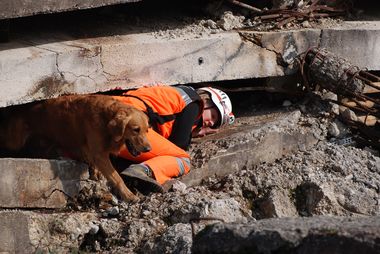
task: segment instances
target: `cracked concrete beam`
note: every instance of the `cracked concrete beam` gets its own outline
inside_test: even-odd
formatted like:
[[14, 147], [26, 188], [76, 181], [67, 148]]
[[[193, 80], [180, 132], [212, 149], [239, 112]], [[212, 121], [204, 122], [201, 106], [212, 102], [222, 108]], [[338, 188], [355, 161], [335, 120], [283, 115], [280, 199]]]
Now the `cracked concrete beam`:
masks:
[[255, 37], [255, 42], [262, 47], [274, 52], [280, 57], [283, 62], [278, 64], [285, 66], [285, 74], [291, 74], [298, 70], [292, 64], [295, 58], [300, 54], [304, 53], [311, 47], [320, 47], [325, 48], [331, 52], [347, 59], [352, 63], [362, 68], [366, 68], [370, 70], [380, 70], [380, 63], [377, 56], [380, 56], [380, 47], [378, 47], [378, 43], [380, 36], [380, 22], [346, 22], [334, 28], [316, 29], [308, 29], [272, 32], [244, 32]]
[[115, 4], [125, 3], [132, 2], [137, 2], [141, 0], [60, 0], [59, 2], [50, 0], [49, 1], [43, 0], [2, 0], [0, 3], [0, 20], [5, 19], [21, 17], [44, 13], [52, 13], [73, 10], [87, 9]]
[[126, 89], [152, 83], [164, 83], [169, 85], [204, 82], [281, 76], [292, 74], [297, 71], [293, 63], [296, 56], [313, 46], [322, 46], [360, 66], [364, 66], [371, 70], [380, 70], [380, 62], [376, 60], [380, 54], [380, 48], [376, 46], [380, 36], [380, 22], [367, 22], [354, 25], [350, 22], [347, 26], [321, 30], [314, 29], [268, 32], [227, 32], [193, 37], [186, 35], [170, 39], [161, 37], [153, 33], [137, 34], [128, 34], [106, 37], [95, 37], [88, 39], [73, 39], [57, 35], [54, 42], [43, 39], [36, 40], [28, 39], [26, 43], [0, 43], [0, 90], [3, 94], [0, 98], [0, 107], [28, 102], [35, 100], [56, 97], [65, 93], [91, 93], [108, 90], [118, 87]]
[[44, 44], [39, 40], [30, 40], [26, 43], [11, 43], [13, 48], [6, 48], [11, 45], [4, 44], [0, 45], [0, 84], [1, 88], [4, 92], [0, 100], [0, 106], [5, 106], [24, 103], [37, 100], [55, 97], [61, 94], [70, 93], [91, 93], [100, 90], [99, 86], [104, 85], [107, 81], [101, 62], [101, 47], [89, 45], [83, 43], [79, 46], [69, 43], [53, 42]]
[[111, 41], [102, 44], [102, 62], [104, 66], [104, 71], [110, 74], [110, 82], [118, 86], [125, 86], [129, 84], [138, 85], [149, 83], [160, 82], [168, 84], [180, 84], [209, 81], [240, 79], [264, 76], [270, 76], [283, 75], [282, 71], [273, 60], [275, 60], [273, 53], [262, 49], [256, 45], [242, 41], [240, 37], [237, 33], [223, 33], [219, 34], [213, 34], [195, 39], [190, 39], [180, 38], [168, 40], [166, 39], [156, 38], [150, 34], [141, 34], [132, 36], [120, 36], [118, 40]]
[[269, 32], [252, 32], [255, 36], [260, 46], [268, 50], [273, 52], [277, 54], [278, 60], [278, 64], [284, 67], [284, 74], [292, 74], [298, 71], [297, 66], [294, 66], [294, 62], [297, 57], [301, 54], [305, 52], [311, 47], [318, 46], [321, 31], [317, 29], [310, 29], [308, 30], [287, 31]]
[[[124, 35], [122, 36], [60, 42], [53, 42], [44, 44], [39, 41], [28, 40], [36, 47], [29, 46], [24, 49], [27, 54], [16, 57], [13, 62], [8, 60], [10, 51], [6, 49], [0, 52], [4, 57], [0, 59], [0, 66], [10, 65], [9, 69], [5, 70], [0, 68], [0, 86], [6, 89], [17, 83], [17, 90], [10, 93], [5, 93], [0, 99], [0, 106], [18, 104], [40, 99], [55, 97], [65, 93], [91, 93], [111, 89], [115, 87], [130, 88], [146, 84], [159, 82], [171, 85], [189, 83], [250, 78], [255, 77], [284, 75], [283, 70], [276, 62], [276, 55], [249, 42], [244, 42], [237, 33], [220, 33], [193, 39], [180, 38], [171, 40], [157, 38], [151, 34]], [[38, 51], [38, 54], [32, 54], [31, 51]], [[22, 71], [26, 73], [31, 75], [22, 75]], [[45, 63], [44, 59], [51, 59]], [[39, 62], [33, 63], [32, 59]]]
[[321, 42], [320, 46], [325, 48], [339, 56], [347, 58], [352, 63], [362, 68], [366, 68], [369, 70], [380, 70], [380, 60], [379, 62], [380, 54], [380, 22], [356, 22], [345, 22], [346, 26], [340, 26], [328, 29], [324, 29], [323, 33], [321, 37]]
[[64, 161], [36, 159], [22, 159], [0, 158], [0, 175], [2, 176], [0, 180], [0, 208], [61, 208], [66, 206], [68, 197], [73, 197], [79, 193], [82, 180], [88, 179], [88, 167], [84, 164], [75, 163], [74, 161]]

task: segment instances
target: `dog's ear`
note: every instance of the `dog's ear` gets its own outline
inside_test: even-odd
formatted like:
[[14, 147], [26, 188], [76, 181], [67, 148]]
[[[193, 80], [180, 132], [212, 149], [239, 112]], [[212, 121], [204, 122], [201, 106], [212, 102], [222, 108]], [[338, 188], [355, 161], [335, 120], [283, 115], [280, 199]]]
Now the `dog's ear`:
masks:
[[126, 127], [131, 118], [131, 116], [124, 113], [117, 113], [113, 119], [109, 121], [108, 125], [107, 126], [111, 134], [113, 139], [115, 142], [119, 142], [123, 137], [125, 130]]

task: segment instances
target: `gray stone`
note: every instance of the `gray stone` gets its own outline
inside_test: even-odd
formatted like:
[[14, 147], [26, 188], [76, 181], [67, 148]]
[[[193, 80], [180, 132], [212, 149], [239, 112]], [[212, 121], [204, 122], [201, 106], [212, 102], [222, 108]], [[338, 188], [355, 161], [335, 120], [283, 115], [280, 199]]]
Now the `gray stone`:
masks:
[[358, 120], [356, 114], [351, 110], [347, 108], [348, 109], [346, 109], [342, 112], [341, 116], [348, 120], [353, 121], [354, 121], [354, 122]]
[[210, 225], [196, 235], [193, 241], [193, 245], [192, 249], [193, 253], [272, 253], [276, 252], [297, 253], [378, 253], [380, 246], [380, 217], [360, 217], [356, 218], [334, 217], [327, 217], [318, 216], [310, 218], [293, 218], [271, 219], [262, 220], [245, 224], [218, 224]]
[[340, 132], [338, 127], [336, 123], [332, 122], [329, 126], [328, 129], [329, 134], [334, 137], [338, 137], [340, 134]]
[[94, 235], [98, 233], [100, 228], [99, 227], [99, 226], [95, 224], [93, 225], [92, 225], [89, 231], [89, 234]]
[[199, 214], [199, 218], [212, 218], [221, 219], [225, 222], [243, 222], [248, 221], [246, 217], [242, 212], [241, 206], [233, 197], [228, 199], [219, 199], [211, 200], [204, 205]]
[[187, 187], [186, 184], [180, 181], [176, 180], [173, 184], [172, 186], [172, 190], [178, 192], [184, 193], [185, 192]]
[[144, 253], [160, 253], [191, 254], [192, 238], [192, 232], [190, 224], [185, 224], [179, 223], [172, 226], [168, 227], [166, 231], [156, 240], [152, 247], [148, 249], [144, 247]]
[[111, 216], [115, 216], [119, 214], [119, 212], [120, 212], [118, 207], [116, 206], [112, 207], [109, 208], [109, 210], [108, 208], [106, 212]]

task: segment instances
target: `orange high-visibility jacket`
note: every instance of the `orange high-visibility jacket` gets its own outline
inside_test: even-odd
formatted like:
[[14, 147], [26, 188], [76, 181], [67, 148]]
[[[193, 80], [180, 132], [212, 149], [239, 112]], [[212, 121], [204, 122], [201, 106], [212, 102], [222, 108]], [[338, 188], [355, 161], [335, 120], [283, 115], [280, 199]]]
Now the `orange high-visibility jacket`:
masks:
[[[117, 99], [127, 104], [133, 105], [137, 108], [147, 113], [153, 128], [148, 131], [148, 140], [150, 141], [152, 149], [150, 152], [144, 153], [134, 158], [126, 149], [120, 151], [119, 156], [134, 162], [138, 162], [145, 166], [147, 166], [152, 170], [157, 181], [162, 184], [166, 181], [174, 177], [178, 177], [190, 171], [190, 161], [188, 153], [171, 142], [167, 139], [171, 134], [174, 122], [176, 118], [183, 110], [186, 106], [193, 102], [198, 102], [200, 106], [200, 110], [197, 121], [201, 117], [203, 110], [203, 104], [199, 96], [193, 88], [185, 86], [171, 87], [173, 86], [158, 86], [154, 87], [146, 87], [135, 90], [128, 91], [121, 96], [113, 96]], [[195, 120], [192, 127], [196, 127], [197, 124]]]

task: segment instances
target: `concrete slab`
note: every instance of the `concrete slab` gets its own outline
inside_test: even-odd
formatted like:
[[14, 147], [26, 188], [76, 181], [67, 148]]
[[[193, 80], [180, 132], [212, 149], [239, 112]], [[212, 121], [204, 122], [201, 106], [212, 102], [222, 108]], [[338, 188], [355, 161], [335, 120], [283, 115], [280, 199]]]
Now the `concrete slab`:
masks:
[[380, 70], [380, 63], [379, 59], [380, 51], [379, 43], [380, 33], [380, 22], [353, 22], [347, 22], [348, 27], [341, 26], [334, 28], [323, 30], [321, 37], [320, 46], [328, 49], [339, 56], [346, 57], [354, 64], [362, 68], [367, 68], [370, 70]]
[[312, 217], [269, 219], [249, 222], [244, 224], [240, 223], [218, 223], [208, 226], [194, 237], [192, 248], [192, 253], [243, 253], [249, 250], [254, 250], [258, 253], [274, 253], [278, 252], [285, 253], [378, 253], [380, 233], [380, 216], [365, 217], [312, 216]]
[[7, 19], [28, 16], [38, 14], [53, 13], [65, 11], [75, 10], [86, 9], [104, 6], [115, 4], [127, 3], [132, 2], [137, 2], [141, 0], [63, 0], [59, 1], [51, 0], [48, 1], [44, 0], [2, 0], [0, 3], [0, 19]]
[[[228, 134], [223, 138], [216, 138], [214, 135], [213, 139], [218, 140], [221, 145], [215, 149], [215, 144], [208, 140], [208, 137], [203, 138], [200, 145], [201, 149], [209, 149], [208, 153], [213, 155], [209, 158], [203, 158], [196, 150], [192, 152], [193, 163], [197, 164], [197, 168], [185, 175], [179, 179], [188, 186], [199, 185], [203, 179], [214, 176], [221, 177], [236, 172], [245, 168], [250, 168], [263, 162], [270, 163], [282, 157], [296, 152], [300, 150], [305, 150], [309, 149], [317, 143], [318, 139], [312, 129], [306, 130], [303, 134], [296, 130], [292, 130], [299, 120], [300, 116], [299, 110], [278, 115], [263, 125], [256, 127], [250, 126], [231, 127]], [[212, 146], [217, 152], [212, 152]], [[167, 187], [168, 189], [170, 185], [169, 182]]]
[[81, 181], [88, 179], [88, 167], [84, 164], [80, 164], [73, 161], [34, 159], [24, 159], [0, 158], [0, 208], [62, 208], [66, 206], [69, 197], [75, 197], [79, 192], [81, 188]]
[[113, 36], [82, 39], [61, 35], [47, 41], [43, 39], [25, 38], [21, 41], [0, 44], [0, 107], [59, 96], [65, 93], [91, 93], [119, 87], [126, 89], [152, 83], [177, 84], [281, 76], [297, 72], [293, 65], [295, 57], [313, 46], [321, 46], [350, 60], [355, 64], [373, 70], [380, 70], [380, 63], [377, 59], [380, 53], [380, 49], [376, 46], [380, 36], [380, 22], [349, 22], [339, 27], [328, 29], [309, 29], [274, 32], [256, 32], [238, 31], [191, 37], [183, 36], [172, 38], [161, 37], [155, 33], [134, 34], [130, 32], [122, 31]]
[[[96, 214], [90, 213], [78, 213], [72, 214], [56, 213], [39, 213], [27, 211], [0, 211], [0, 253], [63, 253], [72, 247], [71, 252], [78, 248], [80, 239], [89, 232], [93, 222], [97, 220]], [[59, 237], [61, 244], [60, 246], [50, 246], [51, 239]]]

